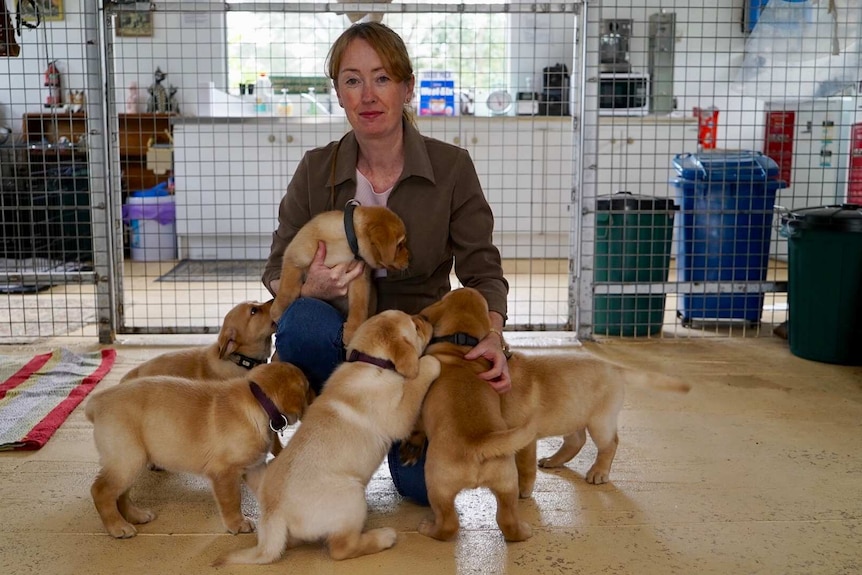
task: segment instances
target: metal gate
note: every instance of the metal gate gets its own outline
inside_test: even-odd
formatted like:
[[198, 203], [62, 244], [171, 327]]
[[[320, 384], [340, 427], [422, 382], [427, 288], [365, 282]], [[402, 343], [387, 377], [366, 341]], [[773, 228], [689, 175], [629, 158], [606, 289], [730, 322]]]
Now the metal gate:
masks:
[[[462, 4], [104, 2], [93, 8], [84, 0], [47, 3], [43, 17], [23, 15], [36, 28], [8, 29], [20, 47], [19, 57], [0, 57], [8, 72], [0, 96], [10, 136], [0, 145], [6, 306], [0, 305], [0, 342], [18, 342], [65, 335], [98, 337], [103, 343], [126, 333], [209, 333], [217, 331], [224, 313], [240, 300], [269, 298], [259, 280], [280, 198], [303, 152], [339, 137], [349, 128], [330, 95], [322, 64], [332, 39], [357, 16], [379, 17], [406, 38], [417, 74], [417, 122], [423, 133], [469, 149], [496, 218], [495, 236], [511, 286], [509, 330], [568, 331], [580, 337], [642, 337], [769, 336], [787, 317], [787, 241], [781, 233], [781, 211], [854, 199], [855, 80], [859, 67], [846, 54], [857, 50], [858, 6], [839, 7], [835, 22], [820, 22], [819, 5], [806, 3], [808, 20], [793, 13], [770, 14], [763, 6], [676, 6], [663, 9], [648, 1]], [[765, 58], [758, 50], [758, 29], [777, 22], [798, 29], [797, 52]], [[829, 65], [830, 79], [800, 72], [816, 70], [822, 44], [836, 40], [844, 66]], [[773, 77], [781, 76], [781, 98], [761, 90], [764, 61]], [[58, 102], [46, 107], [53, 90], [47, 69], [53, 60], [62, 77]], [[811, 37], [811, 23], [822, 24], [823, 42]], [[816, 95], [810, 88], [805, 77], [819, 78]]]

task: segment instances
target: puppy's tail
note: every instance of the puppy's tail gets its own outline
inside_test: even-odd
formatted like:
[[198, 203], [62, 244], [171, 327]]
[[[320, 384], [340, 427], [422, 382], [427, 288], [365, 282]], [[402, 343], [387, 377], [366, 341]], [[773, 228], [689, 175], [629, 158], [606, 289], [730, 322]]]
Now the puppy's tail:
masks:
[[233, 564], [269, 564], [279, 559], [283, 553], [288, 537], [288, 528], [286, 518], [273, 514], [263, 518], [258, 528], [258, 541], [256, 547], [244, 549], [232, 552], [216, 560], [211, 566], [218, 567]]
[[500, 431], [491, 432], [479, 438], [475, 438], [469, 442], [471, 452], [483, 460], [512, 455], [532, 442], [536, 440], [536, 426], [532, 417], [528, 422], [521, 426]]
[[649, 389], [667, 391], [679, 393], [686, 393], [691, 390], [691, 385], [687, 382], [677, 377], [653, 372], [647, 372], [626, 368], [620, 368], [622, 371], [622, 378], [625, 383], [632, 386]]

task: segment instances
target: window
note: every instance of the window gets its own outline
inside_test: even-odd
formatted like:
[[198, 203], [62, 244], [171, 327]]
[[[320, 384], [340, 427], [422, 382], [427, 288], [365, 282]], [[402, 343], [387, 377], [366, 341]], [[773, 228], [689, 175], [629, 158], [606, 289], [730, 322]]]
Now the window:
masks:
[[[230, 92], [237, 92], [239, 84], [253, 82], [261, 71], [275, 77], [325, 78], [325, 63], [330, 45], [350, 23], [346, 16], [327, 12], [307, 12], [263, 13], [231, 11], [226, 14]], [[424, 70], [443, 70], [455, 72], [459, 89], [482, 90], [506, 87], [508, 83], [508, 62], [507, 43], [508, 15], [504, 13], [458, 13], [440, 12], [385, 14], [384, 22], [398, 32], [407, 44], [417, 76]]]

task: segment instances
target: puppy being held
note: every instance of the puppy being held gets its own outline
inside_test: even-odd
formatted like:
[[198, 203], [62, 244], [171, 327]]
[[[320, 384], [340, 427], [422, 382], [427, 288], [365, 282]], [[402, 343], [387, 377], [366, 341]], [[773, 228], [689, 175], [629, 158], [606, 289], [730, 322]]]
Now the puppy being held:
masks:
[[[344, 326], [343, 340], [346, 346], [359, 326], [376, 308], [376, 299], [373, 291], [372, 274], [374, 269], [405, 270], [409, 262], [405, 227], [400, 217], [384, 206], [362, 206], [349, 202], [344, 210], [334, 210], [318, 214], [302, 227], [288, 245], [283, 256], [281, 274], [275, 300], [270, 311], [271, 319], [277, 322], [283, 313], [300, 295], [305, 275], [315, 256], [320, 241], [324, 242], [326, 253], [324, 264], [329, 267], [361, 260], [365, 263], [363, 277], [351, 281], [347, 289], [347, 319]], [[337, 301], [333, 304], [344, 310], [344, 301]]]
[[460, 528], [454, 499], [464, 489], [487, 487], [493, 492], [497, 502], [497, 523], [507, 541], [524, 541], [532, 535], [532, 527], [518, 516], [518, 477], [514, 454], [535, 440], [536, 432], [530, 421], [526, 420], [517, 427], [509, 427], [501, 412], [501, 396], [478, 374], [490, 368], [485, 359], [465, 360], [464, 355], [490, 333], [491, 327], [486, 300], [478, 291], [470, 288], [461, 288], [448, 293], [439, 301], [419, 312], [434, 325], [434, 334], [426, 352], [441, 361], [441, 374], [428, 391], [421, 410], [421, 424], [428, 439], [425, 476], [433, 518], [420, 523], [419, 532], [427, 536], [442, 540], [452, 539]]
[[398, 538], [394, 529], [380, 528], [364, 531], [367, 512], [365, 489], [374, 472], [378, 469], [392, 441], [408, 434], [418, 414], [422, 400], [431, 382], [439, 375], [440, 363], [431, 356], [420, 357], [431, 336], [432, 326], [422, 318], [394, 310], [387, 310], [371, 317], [360, 326], [347, 349], [347, 360], [335, 370], [285, 448], [266, 468], [259, 488], [260, 518], [257, 547], [232, 552], [214, 564], [271, 563], [281, 556], [286, 546], [324, 540], [333, 559], [341, 560], [378, 552], [393, 546]]
[[273, 301], [264, 302], [246, 301], [234, 306], [225, 316], [216, 342], [210, 345], [164, 353], [146, 361], [128, 372], [122, 377], [121, 382], [144, 376], [167, 375], [198, 380], [215, 380], [236, 378], [246, 376], [251, 368], [267, 362], [272, 354], [272, 338], [276, 327], [269, 314]]
[[255, 367], [243, 377], [227, 380], [196, 380], [167, 376], [141, 377], [92, 394], [85, 407], [85, 414], [94, 426], [94, 438], [100, 457], [101, 469], [91, 488], [94, 504], [108, 532], [117, 539], [136, 536], [135, 524], [147, 523], [156, 517], [152, 511], [138, 507], [130, 500], [129, 490], [142, 469], [150, 462], [169, 471], [194, 473], [208, 477], [226, 529], [232, 533], [254, 531], [254, 522], [241, 513], [241, 482], [245, 473], [247, 482], [254, 489], [273, 443], [279, 441], [276, 431], [296, 422], [303, 416], [309, 401], [309, 383], [300, 369], [288, 363], [271, 363]]

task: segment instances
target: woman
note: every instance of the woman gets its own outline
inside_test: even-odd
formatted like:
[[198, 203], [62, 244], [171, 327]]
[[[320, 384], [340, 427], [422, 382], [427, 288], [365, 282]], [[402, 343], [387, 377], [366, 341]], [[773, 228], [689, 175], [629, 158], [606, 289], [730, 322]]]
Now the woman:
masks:
[[[415, 84], [411, 61], [402, 39], [387, 26], [373, 21], [352, 25], [333, 43], [328, 56], [328, 73], [352, 129], [339, 141], [305, 153], [279, 206], [278, 224], [263, 277], [264, 284], [274, 295], [278, 288], [283, 251], [300, 228], [319, 212], [343, 208], [348, 200], [356, 198], [362, 205], [385, 205], [399, 215], [405, 224], [411, 257], [409, 267], [401, 272], [375, 272], [378, 310], [397, 309], [413, 314], [436, 301], [451, 289], [449, 277], [453, 267], [461, 284], [478, 289], [488, 301], [493, 331], [464, 356], [468, 359], [483, 357], [493, 364], [480, 376], [502, 394], [511, 387], [501, 333], [506, 317], [508, 284], [503, 276], [499, 252], [492, 242], [493, 215], [483, 193], [473, 164], [466, 150], [421, 135], [413, 125], [410, 108]], [[325, 246], [321, 243], [301, 291], [301, 296], [282, 314], [276, 333], [276, 351], [281, 360], [293, 363], [305, 372], [317, 392], [345, 355], [342, 340], [343, 315], [327, 302], [346, 295], [349, 283], [363, 274], [363, 262], [325, 267]], [[397, 491], [427, 505], [422, 467], [407, 468], [397, 464], [397, 445], [388, 456]]]

